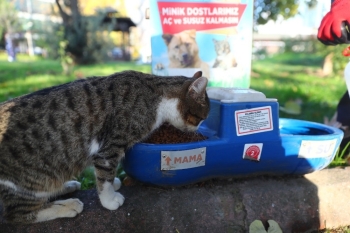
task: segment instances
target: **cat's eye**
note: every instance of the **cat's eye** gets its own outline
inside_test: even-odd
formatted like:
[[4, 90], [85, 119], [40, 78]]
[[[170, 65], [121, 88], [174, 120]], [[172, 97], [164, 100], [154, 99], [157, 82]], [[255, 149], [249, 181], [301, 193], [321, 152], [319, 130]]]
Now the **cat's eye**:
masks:
[[178, 49], [179, 49], [179, 46], [177, 45], [173, 48]]

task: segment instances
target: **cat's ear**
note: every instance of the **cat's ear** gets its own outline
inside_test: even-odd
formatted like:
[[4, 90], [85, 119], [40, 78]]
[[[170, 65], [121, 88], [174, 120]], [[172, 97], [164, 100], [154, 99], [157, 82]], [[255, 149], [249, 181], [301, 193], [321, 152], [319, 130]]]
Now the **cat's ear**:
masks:
[[172, 34], [163, 34], [162, 37], [166, 45], [169, 45], [170, 41], [172, 40], [173, 36]]
[[202, 71], [198, 71], [193, 75], [193, 79], [194, 78], [196, 79], [202, 77]]
[[214, 38], [212, 39], [215, 44], [219, 42]]
[[195, 99], [196, 100], [202, 99], [205, 93], [207, 84], [208, 82], [207, 78], [203, 77], [198, 77], [189, 87], [188, 92], [191, 98]]

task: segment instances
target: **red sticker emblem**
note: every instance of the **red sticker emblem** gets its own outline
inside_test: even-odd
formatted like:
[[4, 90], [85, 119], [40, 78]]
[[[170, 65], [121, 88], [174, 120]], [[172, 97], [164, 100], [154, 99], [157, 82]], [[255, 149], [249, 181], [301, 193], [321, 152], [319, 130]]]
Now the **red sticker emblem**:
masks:
[[255, 160], [257, 160], [260, 154], [260, 151], [259, 147], [255, 146], [250, 146], [247, 150], [246, 152], [246, 156], [249, 157], [250, 157]]
[[245, 144], [243, 156], [243, 159], [247, 159], [252, 160], [259, 161], [260, 159], [262, 147], [262, 143], [257, 143], [259, 144]]

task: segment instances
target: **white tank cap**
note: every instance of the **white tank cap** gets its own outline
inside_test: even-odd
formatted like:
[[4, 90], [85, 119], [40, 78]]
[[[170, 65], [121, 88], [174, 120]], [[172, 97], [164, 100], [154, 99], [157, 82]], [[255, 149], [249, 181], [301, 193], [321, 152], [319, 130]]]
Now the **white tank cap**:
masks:
[[266, 98], [265, 94], [261, 93], [263, 92], [256, 91], [252, 89], [246, 88], [235, 88], [213, 87], [208, 87], [207, 90], [208, 97], [211, 99], [219, 100], [223, 103], [247, 102], [275, 102], [278, 100], [274, 98]]

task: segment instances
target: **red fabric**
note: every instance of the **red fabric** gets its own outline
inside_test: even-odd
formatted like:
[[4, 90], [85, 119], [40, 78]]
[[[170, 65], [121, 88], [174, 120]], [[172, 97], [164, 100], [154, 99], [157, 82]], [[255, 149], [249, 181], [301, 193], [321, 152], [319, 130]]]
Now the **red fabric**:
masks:
[[333, 44], [350, 43], [348, 34], [350, 34], [346, 32], [345, 26], [349, 27], [350, 21], [350, 0], [335, 0], [332, 5], [330, 11], [326, 14], [321, 22], [320, 26], [318, 30], [318, 38], [322, 43], [327, 44]]

